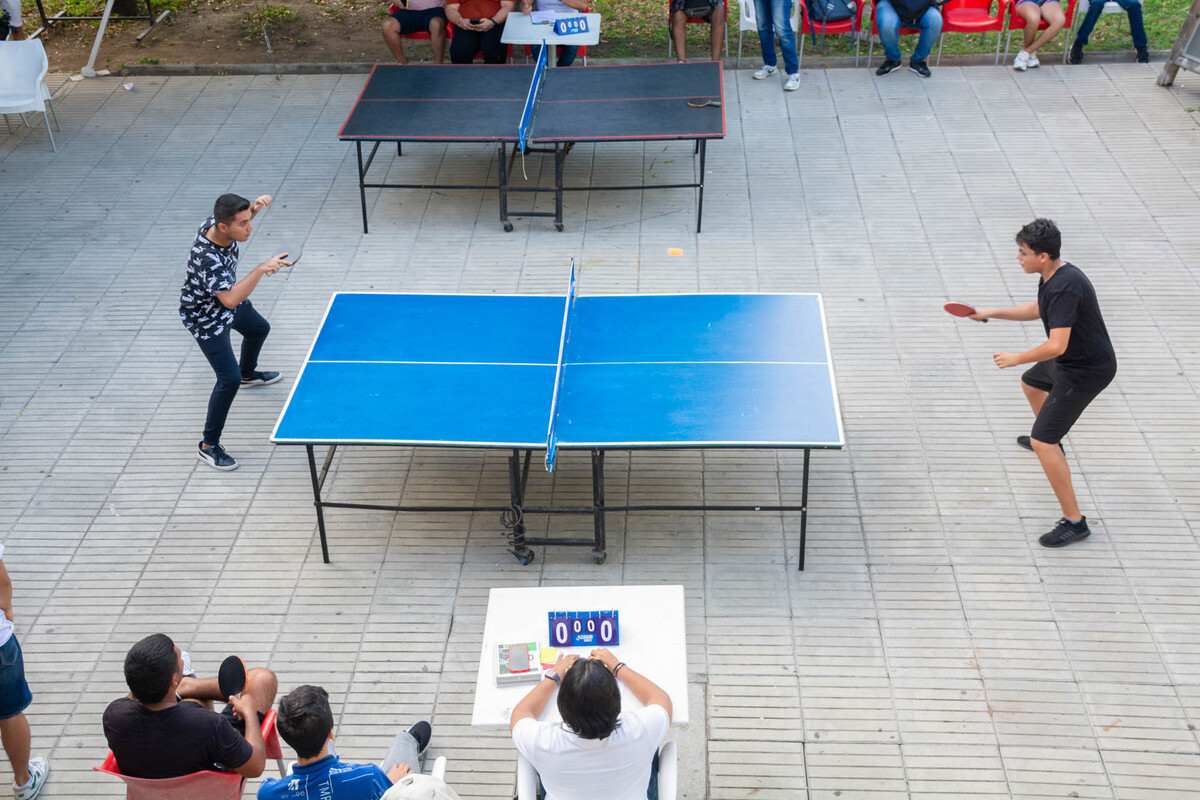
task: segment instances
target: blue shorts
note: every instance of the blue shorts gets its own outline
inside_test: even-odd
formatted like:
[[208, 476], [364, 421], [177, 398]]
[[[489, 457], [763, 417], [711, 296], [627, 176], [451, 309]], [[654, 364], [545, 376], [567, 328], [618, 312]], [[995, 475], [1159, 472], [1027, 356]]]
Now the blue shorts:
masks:
[[430, 9], [416, 10], [399, 9], [390, 15], [400, 24], [400, 33], [404, 35], [428, 32], [431, 21], [437, 18], [445, 19], [444, 7], [438, 7]]
[[25, 678], [23, 656], [18, 640], [15, 634], [0, 649], [0, 720], [8, 719], [22, 713], [31, 703], [32, 695]]
[[1017, 0], [1016, 5], [1032, 2], [1039, 6], [1042, 6], [1048, 3], [1059, 3], [1059, 0]]

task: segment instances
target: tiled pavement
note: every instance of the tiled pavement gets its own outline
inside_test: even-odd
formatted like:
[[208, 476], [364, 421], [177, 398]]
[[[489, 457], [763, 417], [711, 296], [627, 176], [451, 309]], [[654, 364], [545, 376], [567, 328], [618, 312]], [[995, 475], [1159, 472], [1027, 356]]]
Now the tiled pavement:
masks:
[[[370, 194], [372, 234], [361, 236], [351, 151], [334, 137], [362, 76], [139, 79], [129, 93], [113, 78], [72, 85], [58, 107], [64, 130], [56, 156], [36, 129], [0, 137], [0, 520], [33, 690], [35, 747], [54, 762], [49, 798], [116, 796], [119, 788], [88, 773], [104, 752], [99, 713], [122, 689], [121, 656], [137, 636], [164, 629], [210, 669], [231, 649], [277, 670], [285, 687], [320, 681], [336, 698], [342, 754], [376, 759], [398, 725], [430, 716], [453, 784], [466, 799], [508, 796], [514, 757], [504, 735], [469, 728], [473, 676], [489, 586], [679, 582], [687, 588], [692, 725], [680, 735], [687, 798], [1182, 798], [1200, 796], [1200, 544], [1197, 540], [1200, 352], [1200, 78], [1183, 73], [1175, 90], [1157, 89], [1151, 67], [1112, 64], [1014, 74], [1005, 68], [939, 68], [930, 82], [902, 72], [878, 81], [867, 70], [806, 71], [801, 92], [727, 72], [729, 139], [712, 146], [705, 234], [692, 233], [690, 192], [569, 195], [565, 234], [538, 219], [501, 233], [490, 194], [408, 191]], [[254, 295], [274, 325], [264, 364], [293, 375], [333, 289], [557, 292], [569, 256], [581, 260], [583, 291], [820, 290], [826, 299], [849, 447], [816, 456], [807, 572], [795, 572], [798, 520], [768, 515], [647, 515], [611, 520], [609, 563], [595, 567], [581, 550], [550, 550], [525, 569], [506, 556], [495, 517], [331, 513], [335, 563], [321, 564], [302, 450], [274, 448], [266, 440], [288, 384], [241, 394], [226, 439], [243, 468], [217, 475], [192, 458], [212, 374], [174, 313], [188, 243], [216, 194], [276, 194], [243, 261], [303, 241], [305, 261]], [[1040, 550], [1034, 539], [1059, 515], [1035, 460], [1011, 441], [1030, 424], [1015, 373], [995, 370], [989, 355], [1038, 341], [1038, 325], [958, 323], [938, 309], [947, 297], [993, 304], [1027, 300], [1036, 287], [1015, 265], [1012, 234], [1035, 213], [1055, 217], [1066, 232], [1066, 253], [1093, 276], [1119, 353], [1120, 374], [1066, 443], [1093, 537], [1063, 551]], [[610, 494], [617, 498], [798, 500], [798, 454], [712, 452], [612, 457]], [[381, 501], [474, 500], [504, 497], [502, 458], [495, 454], [374, 449], [341, 454], [331, 481], [336, 497]], [[616, 182], [691, 175], [687, 144], [577, 147], [569, 172]], [[390, 174], [478, 180], [490, 167], [490, 147], [412, 147]], [[578, 496], [587, 491], [587, 459], [564, 454], [556, 482], [537, 476], [535, 493]]]

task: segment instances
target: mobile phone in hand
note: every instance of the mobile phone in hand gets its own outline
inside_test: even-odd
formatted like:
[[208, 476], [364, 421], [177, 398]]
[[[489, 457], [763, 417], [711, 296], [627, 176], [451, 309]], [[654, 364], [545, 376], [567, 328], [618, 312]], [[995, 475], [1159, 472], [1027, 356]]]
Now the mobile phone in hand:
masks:
[[477, 18], [475, 19], [469, 19], [468, 22], [474, 25], [478, 25], [482, 23], [482, 18]]

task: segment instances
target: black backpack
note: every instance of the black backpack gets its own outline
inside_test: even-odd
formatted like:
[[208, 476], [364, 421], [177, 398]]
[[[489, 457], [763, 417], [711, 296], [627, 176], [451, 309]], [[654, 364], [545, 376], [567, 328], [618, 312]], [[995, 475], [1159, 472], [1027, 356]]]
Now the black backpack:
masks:
[[811, 24], [811, 33], [813, 42], [815, 46], [817, 29], [820, 27], [823, 40], [825, 35], [825, 29], [829, 23], [843, 21], [853, 18], [857, 9], [857, 0], [811, 0], [808, 4], [808, 13]]

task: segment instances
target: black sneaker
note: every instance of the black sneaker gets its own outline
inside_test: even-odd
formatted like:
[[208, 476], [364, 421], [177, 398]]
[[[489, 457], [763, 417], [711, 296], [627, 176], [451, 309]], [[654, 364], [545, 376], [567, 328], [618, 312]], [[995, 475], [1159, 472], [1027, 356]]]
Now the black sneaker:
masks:
[[918, 61], [910, 60], [909, 70], [924, 78], [931, 78], [931, 71], [925, 61]]
[[241, 380], [241, 386], [245, 387], [256, 386], [263, 386], [275, 383], [281, 379], [281, 373], [273, 371], [256, 371], [249, 377], [243, 376]]
[[885, 59], [883, 63], [879, 66], [875, 72], [875, 76], [883, 76], [903, 66], [899, 60]]
[[419, 721], [409, 728], [408, 733], [416, 740], [419, 749], [419, 753], [423, 754], [431, 741], [432, 731], [430, 723], [426, 721]]
[[[1029, 451], [1033, 451], [1033, 449], [1030, 436], [1023, 435], [1017, 437], [1016, 440], [1019, 446]], [[1065, 449], [1061, 442], [1059, 444], [1060, 449], [1065, 453]]]
[[205, 448], [201, 442], [198, 446], [198, 451], [197, 455], [199, 459], [213, 468], [222, 471], [231, 471], [238, 468], [238, 463], [234, 458], [227, 454], [219, 444]]
[[1148, 51], [1146, 48], [1139, 48], [1136, 52], [1136, 61], [1139, 63], [1149, 63], [1150, 59]]
[[1084, 60], [1084, 55], [1083, 46], [1077, 42], [1072, 45], [1068, 59], [1069, 63], [1074, 65], [1081, 64]]
[[1087, 524], [1086, 517], [1081, 518], [1080, 522], [1074, 524], [1064, 517], [1060, 519], [1054, 528], [1039, 538], [1039, 542], [1043, 547], [1054, 548], [1062, 547], [1086, 538], [1091, 534]]

